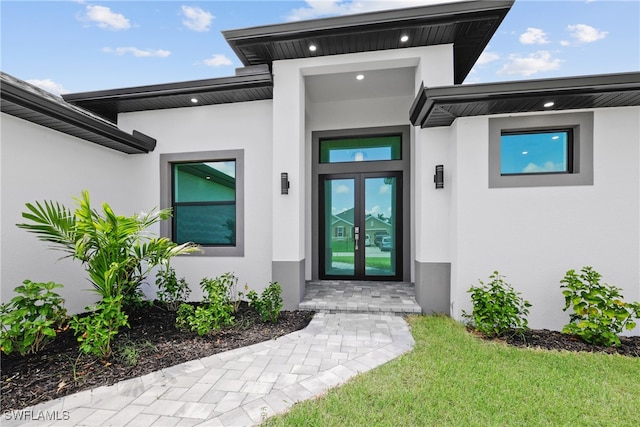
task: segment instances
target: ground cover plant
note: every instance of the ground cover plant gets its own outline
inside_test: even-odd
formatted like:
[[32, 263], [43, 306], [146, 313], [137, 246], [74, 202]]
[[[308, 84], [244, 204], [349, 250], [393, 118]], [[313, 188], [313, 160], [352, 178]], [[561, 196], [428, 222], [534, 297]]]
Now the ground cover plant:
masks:
[[[539, 426], [560, 425], [610, 425], [631, 426], [640, 425], [636, 396], [640, 395], [640, 359], [600, 353], [574, 353], [507, 346], [503, 341], [483, 339], [466, 331], [465, 326], [447, 317], [409, 316], [408, 320], [416, 342], [414, 350], [370, 372], [358, 376], [343, 386], [332, 390], [319, 399], [298, 403], [286, 414], [267, 420], [265, 426], [330, 426], [359, 425], [384, 426], [413, 425], [462, 426], [513, 425]], [[640, 339], [636, 347], [640, 356]]]

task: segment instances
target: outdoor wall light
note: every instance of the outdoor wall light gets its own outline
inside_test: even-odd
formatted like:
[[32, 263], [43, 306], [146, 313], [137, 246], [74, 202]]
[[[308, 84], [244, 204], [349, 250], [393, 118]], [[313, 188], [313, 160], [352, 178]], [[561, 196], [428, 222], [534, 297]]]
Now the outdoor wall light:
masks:
[[438, 189], [443, 189], [444, 187], [444, 166], [442, 165], [436, 165], [435, 168], [435, 173], [434, 178], [435, 188]]
[[284, 172], [285, 173], [281, 173], [281, 194], [288, 194], [290, 186], [290, 184], [288, 178], [288, 173]]

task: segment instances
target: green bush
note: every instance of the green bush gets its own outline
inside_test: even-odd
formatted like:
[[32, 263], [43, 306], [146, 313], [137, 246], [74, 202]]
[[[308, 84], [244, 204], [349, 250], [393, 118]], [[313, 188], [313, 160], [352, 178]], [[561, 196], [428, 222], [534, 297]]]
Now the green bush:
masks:
[[56, 337], [56, 330], [63, 326], [67, 319], [66, 311], [63, 307], [64, 301], [53, 289], [64, 287], [53, 282], [43, 283], [36, 283], [25, 279], [23, 286], [19, 286], [14, 289], [16, 293], [21, 294], [15, 297], [8, 303], [0, 305], [0, 347], [2, 352], [9, 354], [14, 351], [18, 351], [22, 355], [37, 352]]
[[184, 278], [177, 279], [174, 269], [168, 266], [159, 271], [156, 277], [156, 284], [158, 288], [157, 295], [158, 300], [163, 303], [169, 311], [177, 311], [181, 303], [187, 300], [191, 292], [191, 290], [188, 284]]
[[170, 218], [172, 212], [168, 209], [127, 216], [116, 215], [107, 203], [102, 203], [102, 213], [92, 208], [88, 192], [84, 191], [76, 201], [78, 206], [74, 211], [56, 202], [48, 201], [25, 204], [28, 210], [21, 215], [30, 222], [16, 225], [37, 235], [38, 239], [52, 244], [51, 248], [60, 250], [84, 264], [94, 289], [103, 298], [123, 295], [125, 305], [140, 303], [141, 298], [139, 286], [153, 267], [159, 265], [174, 256], [199, 250], [193, 243], [178, 245], [165, 238], [158, 238], [149, 236], [147, 229], [160, 221]]
[[224, 325], [233, 325], [234, 321], [234, 305], [230, 296], [230, 287], [238, 281], [232, 273], [227, 273], [214, 279], [208, 278], [203, 278], [200, 285], [205, 294], [202, 305], [196, 307], [186, 304], [182, 304], [178, 310], [176, 321], [176, 327], [196, 332], [200, 335], [204, 335], [215, 331], [219, 331]]
[[[123, 296], [119, 295], [115, 297], [108, 297], [104, 298], [94, 307], [94, 311], [86, 316], [80, 317], [76, 315], [71, 319], [70, 326], [74, 331], [80, 346], [80, 350], [85, 353], [95, 355], [104, 358], [108, 357], [112, 354], [111, 343], [120, 328], [125, 326], [129, 327], [128, 316], [124, 313], [122, 305]], [[91, 307], [85, 308], [90, 311]]]
[[570, 315], [570, 323], [564, 326], [563, 332], [578, 336], [588, 343], [609, 346], [620, 345], [620, 340], [618, 336], [624, 329], [631, 330], [637, 325], [633, 318], [640, 319], [640, 302], [625, 303], [618, 287], [600, 283], [601, 275], [589, 266], [581, 268], [581, 273], [577, 274], [575, 270], [569, 270], [561, 281], [565, 300], [564, 312], [570, 307], [574, 310]]
[[528, 301], [522, 299], [519, 293], [515, 291], [511, 285], [504, 281], [504, 277], [496, 271], [488, 277], [492, 280], [486, 284], [479, 280], [481, 286], [477, 287], [472, 286], [469, 290], [473, 304], [473, 311], [470, 315], [463, 311], [463, 316], [469, 319], [476, 330], [490, 337], [502, 335], [513, 330], [523, 330], [528, 328], [527, 316], [531, 305]]
[[272, 282], [263, 292], [260, 296], [253, 290], [249, 291], [247, 295], [249, 301], [249, 305], [255, 309], [259, 314], [263, 322], [269, 322], [276, 323], [283, 305], [283, 301], [281, 297], [281, 286], [276, 282]]

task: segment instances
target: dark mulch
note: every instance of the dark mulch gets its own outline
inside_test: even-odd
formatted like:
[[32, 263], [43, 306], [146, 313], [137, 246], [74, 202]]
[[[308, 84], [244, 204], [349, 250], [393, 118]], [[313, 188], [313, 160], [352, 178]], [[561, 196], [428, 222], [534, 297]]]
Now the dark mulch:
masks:
[[550, 350], [563, 350], [575, 352], [598, 352], [612, 354], [618, 354], [631, 357], [640, 357], [640, 336], [628, 337], [621, 336], [621, 346], [609, 347], [589, 344], [577, 337], [545, 329], [540, 330], [530, 330], [507, 337], [506, 342], [511, 345], [522, 347], [540, 348]]
[[[277, 324], [263, 323], [256, 312], [243, 303], [236, 315], [236, 324], [215, 334], [201, 337], [194, 333], [181, 331], [175, 328], [175, 314], [155, 305], [129, 313], [130, 329], [122, 329], [112, 346], [116, 354], [107, 360], [101, 360], [92, 356], [80, 355], [77, 342], [71, 330], [61, 333], [38, 354], [27, 356], [1, 354], [1, 411], [21, 409], [28, 406], [54, 399], [83, 390], [116, 383], [122, 380], [139, 376], [177, 364], [279, 337], [306, 327], [314, 313], [310, 311], [282, 311]], [[127, 348], [136, 350], [137, 358], [135, 365], [124, 361]]]

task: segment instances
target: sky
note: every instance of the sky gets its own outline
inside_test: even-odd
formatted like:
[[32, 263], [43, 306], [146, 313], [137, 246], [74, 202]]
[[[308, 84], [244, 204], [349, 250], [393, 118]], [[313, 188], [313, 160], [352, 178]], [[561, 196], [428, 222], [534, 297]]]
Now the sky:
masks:
[[[57, 94], [72, 93], [231, 76], [242, 65], [220, 33], [225, 30], [379, 10], [451, 2], [439, 0], [372, 0], [242, 1], [100, 1], [80, 0], [56, 1], [0, 0], [0, 70]], [[640, 71], [640, 0], [615, 1], [605, 0], [517, 0], [464, 83], [476, 83]]]

